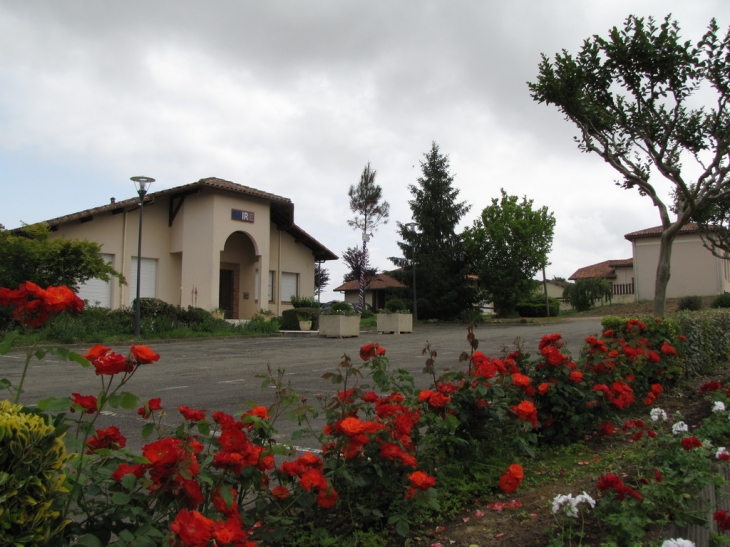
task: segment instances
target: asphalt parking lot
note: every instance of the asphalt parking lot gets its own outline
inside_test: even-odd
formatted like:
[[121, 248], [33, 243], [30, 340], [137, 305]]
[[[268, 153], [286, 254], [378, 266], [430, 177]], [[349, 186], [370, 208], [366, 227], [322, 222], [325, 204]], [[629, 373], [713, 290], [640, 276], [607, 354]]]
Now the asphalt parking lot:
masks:
[[[466, 327], [457, 325], [416, 325], [413, 333], [396, 335], [362, 331], [359, 337], [339, 339], [321, 338], [314, 334], [307, 334], [215, 339], [195, 339], [147, 344], [162, 356], [158, 363], [142, 366], [124, 388], [145, 400], [159, 397], [166, 412], [166, 424], [173, 428], [183, 421], [176, 407], [182, 405], [213, 412], [218, 410], [233, 414], [246, 409], [249, 402], [268, 406], [274, 402], [273, 387], [261, 388], [262, 379], [257, 376], [266, 374], [267, 368], [284, 370], [284, 377], [294, 390], [314, 404], [316, 394], [332, 395], [338, 388], [321, 376], [335, 369], [345, 354], [358, 361], [359, 347], [370, 342], [379, 342], [393, 366], [406, 369], [415, 375], [418, 387], [428, 388], [430, 378], [421, 373], [425, 360], [422, 350], [428, 342], [438, 353], [437, 370], [459, 367], [458, 358], [461, 353], [469, 350]], [[475, 330], [480, 350], [488, 355], [500, 356], [503, 347], [511, 347], [517, 338], [521, 339], [527, 351], [534, 353], [541, 336], [555, 332], [563, 334], [568, 350], [578, 353], [586, 336], [600, 332], [600, 318], [580, 318], [550, 324], [494, 325], [480, 327]], [[31, 405], [46, 397], [98, 394], [101, 389], [101, 377], [94, 375], [94, 368], [84, 368], [75, 363], [62, 361], [49, 354], [42, 361], [32, 360], [20, 402]], [[133, 411], [113, 409], [98, 422], [99, 427], [117, 424], [133, 449], [142, 445], [140, 431], [145, 422]], [[15, 350], [0, 359], [1, 375], [17, 385], [20, 377], [24, 353]], [[275, 424], [284, 442], [298, 426], [283, 419]], [[302, 448], [316, 448], [316, 440], [306, 437], [297, 441]], [[112, 346], [116, 352], [127, 353], [130, 345]], [[78, 347], [75, 351], [85, 353], [87, 347]]]

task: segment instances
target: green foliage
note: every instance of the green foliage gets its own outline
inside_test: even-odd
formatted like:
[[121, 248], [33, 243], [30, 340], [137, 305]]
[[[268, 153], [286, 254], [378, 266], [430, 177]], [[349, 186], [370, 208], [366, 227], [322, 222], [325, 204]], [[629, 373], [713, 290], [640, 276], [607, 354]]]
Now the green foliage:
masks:
[[413, 270], [415, 262], [418, 316], [422, 320], [436, 319], [449, 320], [458, 318], [462, 311], [473, 308], [480, 300], [476, 285], [466, 281], [469, 273], [467, 259], [462, 239], [456, 232], [457, 226], [470, 207], [466, 202], [458, 202], [459, 189], [454, 188], [453, 177], [449, 172], [449, 157], [441, 154], [438, 146], [434, 141], [429, 152], [424, 155], [426, 161], [421, 161], [422, 176], [418, 178], [417, 185], [408, 186], [413, 198], [409, 202], [413, 220], [421, 229], [417, 230], [398, 222], [398, 231], [403, 241], [398, 242], [404, 258], [393, 257], [389, 259], [400, 268], [393, 275], [402, 283], [410, 287], [412, 291], [403, 298], [413, 301]]
[[696, 311], [702, 309], [702, 297], [698, 296], [685, 296], [680, 299], [678, 306], [678, 311]]
[[509, 196], [502, 188], [501, 199], [492, 199], [492, 204], [483, 210], [480, 217], [463, 234], [468, 255], [483, 291], [485, 300], [493, 302], [500, 317], [513, 317], [517, 315], [516, 306], [523, 296], [532, 292], [533, 276], [548, 263], [548, 255], [551, 249], [555, 220], [547, 208], [533, 209], [533, 201], [524, 197], [519, 202], [517, 196]]
[[348, 302], [341, 301], [343, 302], [337, 302], [331, 305], [331, 307], [321, 314], [325, 315], [344, 315], [349, 316], [360, 315], [354, 309], [352, 305]]
[[393, 298], [386, 301], [385, 306], [385, 311], [392, 313], [399, 313], [406, 312], [408, 309], [404, 301], [396, 298]]
[[312, 320], [312, 330], [318, 330], [318, 323], [320, 312], [318, 307], [313, 307], [311, 308], [297, 308], [283, 311], [281, 318], [281, 330], [299, 330], [299, 320]]
[[2, 504], [0, 515], [0, 545], [44, 546], [67, 524], [59, 513], [58, 500], [65, 490], [63, 485], [66, 477], [65, 466], [67, 459], [65, 446], [62, 439], [56, 436], [56, 430], [40, 416], [23, 411], [21, 405], [14, 405], [7, 401], [0, 401], [0, 497]]
[[[528, 298], [521, 299], [515, 308], [521, 317], [548, 317], [548, 311], [546, 308], [546, 300], [544, 295], [532, 293]], [[557, 298], [548, 297], [549, 317], [557, 317], [560, 312], [560, 302]]]
[[598, 302], [611, 301], [613, 295], [610, 281], [603, 278], [593, 278], [591, 279], [581, 279], [565, 287], [563, 295], [567, 302], [577, 311], [586, 311], [592, 308]]
[[351, 185], [348, 194], [350, 201], [350, 209], [355, 215], [354, 219], [348, 220], [348, 225], [365, 233], [370, 233], [381, 223], [386, 224], [389, 217], [389, 203], [382, 200], [382, 188], [375, 183], [376, 170], [371, 169], [369, 162], [363, 170], [358, 186]]
[[312, 297], [301, 297], [293, 295], [290, 298], [290, 304], [295, 308], [315, 308], [319, 306], [319, 305], [316, 299]]
[[64, 285], [76, 291], [80, 283], [93, 278], [98, 278], [107, 281], [114, 276], [124, 283], [124, 278], [103, 260], [100, 254], [101, 248], [99, 244], [85, 240], [77, 240], [62, 238], [51, 238], [51, 232], [45, 224], [25, 225], [21, 230], [12, 233], [0, 225], [0, 287], [15, 289], [23, 282], [30, 281], [42, 287]]
[[[537, 102], [556, 106], [578, 129], [576, 140], [581, 151], [595, 153], [615, 169], [622, 178], [621, 186], [627, 189], [636, 189], [641, 196], [651, 196], [662, 220], [663, 234], [660, 245], [656, 282], [655, 315], [663, 316], [666, 290], [670, 272], [669, 256], [674, 239], [680, 228], [692, 220], [722, 229], [727, 236], [727, 215], [720, 215], [719, 222], [712, 225], [713, 207], [725, 202], [730, 183], [727, 173], [730, 145], [727, 135], [730, 112], [728, 108], [730, 63], [727, 51], [730, 46], [730, 31], [718, 38], [718, 27], [714, 19], [710, 22], [707, 33], [695, 44], [680, 37], [679, 24], [668, 15], [660, 25], [651, 17], [646, 19], [632, 15], [626, 19], [623, 28], [610, 28], [608, 39], [595, 35], [585, 40], [579, 54], [573, 55], [565, 50], [556, 54], [553, 60], [543, 54], [536, 82], [528, 84], [532, 98]], [[650, 176], [658, 171], [671, 185], [671, 202], [665, 203]], [[699, 173], [697, 180], [691, 180], [687, 173]], [[698, 101], [695, 94], [702, 90], [702, 99]], [[670, 211], [676, 215], [674, 222], [669, 220]], [[713, 233], [704, 229], [704, 236]]]
[[468, 324], [473, 323], [484, 323], [484, 316], [479, 308], [473, 308], [475, 309], [467, 310], [463, 311], [459, 318], [459, 322]]
[[714, 298], [711, 304], [711, 308], [730, 308], [730, 293], [724, 293]]

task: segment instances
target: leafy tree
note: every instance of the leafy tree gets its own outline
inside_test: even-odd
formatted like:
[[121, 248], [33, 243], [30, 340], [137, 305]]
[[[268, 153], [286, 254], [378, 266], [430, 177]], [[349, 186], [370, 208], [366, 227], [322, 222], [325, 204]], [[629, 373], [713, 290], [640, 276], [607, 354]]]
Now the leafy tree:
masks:
[[[730, 142], [730, 118], [728, 112], [730, 96], [730, 28], [723, 38], [718, 38], [718, 26], [713, 18], [708, 31], [696, 45], [680, 40], [678, 23], [667, 16], [660, 26], [654, 20], [628, 16], [621, 31], [614, 26], [607, 40], [596, 35], [586, 41], [576, 58], [564, 51], [555, 55], [554, 63], [543, 54], [537, 82], [528, 84], [534, 101], [555, 105], [581, 131], [577, 139], [579, 150], [596, 153], [621, 174], [622, 180], [616, 184], [650, 198], [659, 213], [662, 229], [655, 286], [654, 315], [664, 315], [667, 284], [669, 280], [672, 245], [681, 228], [709, 208], [730, 198], [729, 160]], [[659, 174], [669, 181], [674, 189], [671, 196], [661, 197], [649, 176]]]
[[533, 201], [523, 197], [520, 202], [518, 196], [510, 196], [502, 188], [500, 200], [494, 198], [491, 205], [483, 210], [480, 218], [474, 221], [473, 226], [464, 232], [465, 244], [486, 299], [494, 303], [500, 317], [512, 317], [518, 315], [516, 308], [521, 299], [529, 298], [535, 289], [534, 275], [547, 264], [552, 244], [555, 219], [546, 207], [533, 210]]
[[421, 161], [422, 176], [418, 178], [417, 185], [408, 185], [413, 198], [409, 202], [413, 220], [420, 229], [416, 230], [406, 224], [397, 223], [401, 240], [398, 244], [405, 258], [389, 258], [400, 269], [394, 275], [403, 283], [412, 287], [413, 265], [415, 261], [418, 315], [419, 319], [455, 319], [464, 311], [473, 308], [479, 299], [476, 284], [470, 281], [463, 241], [456, 231], [458, 223], [471, 207], [465, 202], [457, 202], [459, 191], [453, 187], [453, 177], [449, 172], [449, 157], [441, 154], [438, 145], [433, 141], [430, 151], [424, 154], [425, 161]]
[[565, 287], [563, 294], [564, 299], [577, 311], [586, 311], [590, 309], [599, 301], [611, 301], [612, 297], [612, 288], [611, 284], [607, 279], [601, 278], [593, 278], [591, 279], [581, 279]]
[[44, 288], [50, 285], [65, 285], [77, 292], [79, 284], [96, 277], [108, 281], [111, 275], [124, 283], [124, 278], [103, 260], [100, 254], [101, 248], [98, 243], [85, 240], [73, 240], [50, 237], [51, 233], [47, 225], [43, 224], [25, 225], [21, 230], [13, 232], [6, 230], [0, 224], [0, 286], [15, 289], [23, 282], [30, 281]]
[[378, 273], [376, 268], [370, 266], [368, 256], [363, 257], [363, 251], [356, 247], [350, 247], [342, 253], [342, 259], [350, 269], [344, 276], [343, 283], [359, 279], [360, 267], [364, 268], [365, 285]]
[[329, 270], [323, 267], [321, 262], [315, 262], [315, 274], [314, 278], [315, 284], [315, 295], [319, 296], [324, 288], [329, 284], [330, 278]]
[[[378, 225], [387, 223], [389, 216], [389, 203], [382, 200], [382, 188], [375, 183], [376, 170], [371, 169], [369, 161], [363, 170], [358, 186], [351, 185], [348, 192], [351, 210], [356, 216], [347, 222], [349, 226], [362, 231], [363, 248], [361, 257], [363, 260], [359, 269], [364, 269], [367, 259], [367, 242]], [[363, 296], [366, 284], [363, 276], [359, 276], [360, 280], [359, 293], [360, 310], [363, 308]]]

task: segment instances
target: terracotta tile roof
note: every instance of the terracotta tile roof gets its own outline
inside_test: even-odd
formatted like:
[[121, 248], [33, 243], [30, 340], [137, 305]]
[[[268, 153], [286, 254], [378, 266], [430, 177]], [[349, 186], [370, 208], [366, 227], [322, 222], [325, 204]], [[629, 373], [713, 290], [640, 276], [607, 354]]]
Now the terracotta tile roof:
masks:
[[597, 278], [616, 278], [615, 267], [633, 267], [633, 258], [627, 259], [609, 260], [599, 263], [578, 269], [574, 274], [569, 277], [570, 280], [588, 279]]
[[[156, 198], [171, 195], [183, 194], [207, 187], [233, 192], [269, 201], [275, 204], [291, 208], [293, 218], [293, 205], [290, 199], [235, 183], [214, 177], [209, 177], [189, 184], [149, 193], [145, 196], [145, 204], [154, 202]], [[75, 220], [91, 217], [97, 214], [108, 212], [121, 211], [126, 208], [136, 208], [139, 202], [139, 198], [135, 197], [127, 200], [113, 202], [102, 206], [59, 217], [45, 221], [49, 226], [53, 226]]]
[[[663, 226], [656, 226], [654, 227], [645, 229], [630, 233], [625, 235], [624, 238], [630, 241], [635, 239], [646, 238], [659, 237], [663, 230]], [[679, 234], [695, 233], [698, 232], [698, 224], [694, 223], [688, 223], [681, 228]]]
[[[290, 199], [215, 177], [209, 177], [189, 184], [149, 193], [145, 196], [145, 205], [154, 203], [156, 199], [168, 196], [175, 198], [182, 197], [205, 188], [211, 188], [236, 193], [270, 202], [271, 219], [299, 242], [311, 249], [317, 261], [335, 260], [339, 257], [294, 223], [294, 206]], [[139, 198], [136, 197], [121, 201], [115, 201], [102, 206], [59, 217], [44, 222], [51, 227], [69, 222], [85, 219], [91, 220], [94, 216], [104, 213], [119, 213], [125, 210], [135, 210], [139, 204]]]
[[[387, 274], [381, 273], [372, 278], [366, 286], [366, 289], [371, 290], [376, 290], [390, 288], [402, 288], [407, 287]], [[344, 291], [359, 290], [359, 280], [354, 280], [345, 283], [332, 290], [337, 291]]]

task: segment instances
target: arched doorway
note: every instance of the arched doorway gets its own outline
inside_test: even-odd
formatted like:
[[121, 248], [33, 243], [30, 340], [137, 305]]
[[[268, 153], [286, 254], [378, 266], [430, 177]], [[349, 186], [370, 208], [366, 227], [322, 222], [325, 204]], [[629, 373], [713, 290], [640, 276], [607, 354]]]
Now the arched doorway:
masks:
[[218, 307], [223, 310], [227, 319], [240, 319], [252, 317], [258, 310], [255, 293], [256, 275], [256, 270], [258, 262], [258, 255], [255, 243], [251, 237], [245, 232], [237, 231], [229, 235], [220, 254], [219, 285]]

